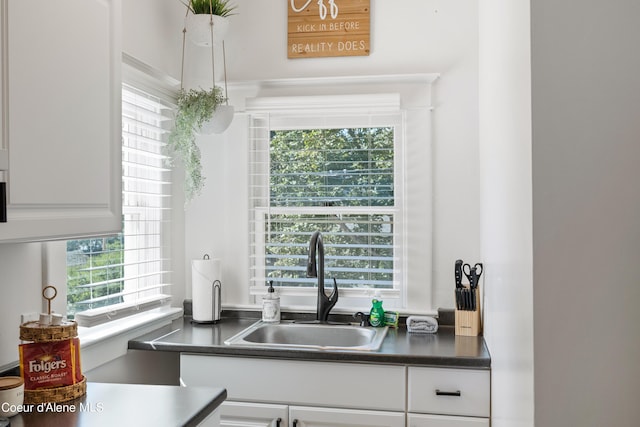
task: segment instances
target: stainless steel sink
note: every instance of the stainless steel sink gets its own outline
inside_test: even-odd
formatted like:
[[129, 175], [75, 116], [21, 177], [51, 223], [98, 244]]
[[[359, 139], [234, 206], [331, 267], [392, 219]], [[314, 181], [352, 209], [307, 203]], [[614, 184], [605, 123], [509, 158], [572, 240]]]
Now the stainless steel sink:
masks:
[[289, 323], [271, 324], [259, 321], [225, 341], [225, 345], [252, 347], [283, 348], [298, 348], [322, 350], [378, 351], [386, 335], [388, 327], [379, 328], [344, 325]]

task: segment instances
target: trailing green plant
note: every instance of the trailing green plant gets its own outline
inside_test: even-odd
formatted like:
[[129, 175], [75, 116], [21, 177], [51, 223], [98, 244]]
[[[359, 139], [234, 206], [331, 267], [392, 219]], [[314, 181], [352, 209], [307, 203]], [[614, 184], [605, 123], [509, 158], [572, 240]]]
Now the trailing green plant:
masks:
[[200, 193], [204, 185], [204, 178], [202, 171], [200, 150], [196, 143], [196, 135], [204, 123], [212, 117], [217, 107], [226, 101], [221, 87], [215, 86], [211, 90], [193, 89], [187, 91], [181, 89], [178, 98], [178, 109], [176, 115], [174, 128], [170, 132], [168, 140], [168, 147], [172, 154], [182, 160], [185, 168], [185, 195], [187, 203]]
[[237, 6], [230, 3], [230, 0], [190, 0], [188, 4], [183, 2], [190, 10], [194, 14], [211, 14], [226, 17], [232, 15]]

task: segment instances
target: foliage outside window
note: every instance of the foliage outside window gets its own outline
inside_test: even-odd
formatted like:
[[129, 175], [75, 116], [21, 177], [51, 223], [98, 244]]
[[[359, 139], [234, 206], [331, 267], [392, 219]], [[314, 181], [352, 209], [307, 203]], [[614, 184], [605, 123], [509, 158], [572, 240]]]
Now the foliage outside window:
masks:
[[268, 197], [262, 197], [263, 207], [257, 207], [255, 215], [264, 238], [264, 253], [256, 257], [264, 261], [264, 280], [274, 280], [274, 285], [295, 288], [315, 286], [317, 280], [305, 277], [309, 239], [314, 230], [322, 231], [325, 250], [325, 277], [336, 277], [340, 288], [392, 289], [396, 286], [395, 277], [397, 257], [395, 250], [397, 207], [395, 193], [396, 182], [395, 129], [392, 125], [376, 127], [347, 127], [323, 129], [296, 129], [274, 130], [270, 132], [268, 162]]
[[[76, 312], [84, 309], [102, 307], [123, 302], [122, 293], [124, 286], [123, 278], [124, 274], [124, 241], [122, 233], [116, 236], [93, 239], [67, 241], [67, 316], [73, 318]], [[104, 287], [86, 286], [93, 283], [105, 283]], [[95, 301], [89, 305], [84, 302]]]

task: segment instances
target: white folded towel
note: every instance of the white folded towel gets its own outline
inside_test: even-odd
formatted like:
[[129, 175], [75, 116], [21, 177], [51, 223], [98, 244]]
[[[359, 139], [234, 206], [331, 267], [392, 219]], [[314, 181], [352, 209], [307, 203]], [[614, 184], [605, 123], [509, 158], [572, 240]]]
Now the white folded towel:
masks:
[[436, 333], [438, 329], [438, 323], [436, 319], [432, 317], [426, 316], [409, 316], [406, 320], [407, 331], [410, 333]]

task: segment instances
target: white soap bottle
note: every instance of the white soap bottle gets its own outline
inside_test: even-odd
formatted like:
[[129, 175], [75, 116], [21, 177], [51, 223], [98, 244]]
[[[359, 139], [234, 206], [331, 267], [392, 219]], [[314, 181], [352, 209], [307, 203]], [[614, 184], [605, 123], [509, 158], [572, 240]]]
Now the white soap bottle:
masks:
[[267, 294], [263, 299], [262, 316], [262, 321], [269, 323], [279, 323], [281, 315], [280, 310], [280, 299], [277, 295], [273, 286], [273, 281], [269, 281], [269, 286]]

